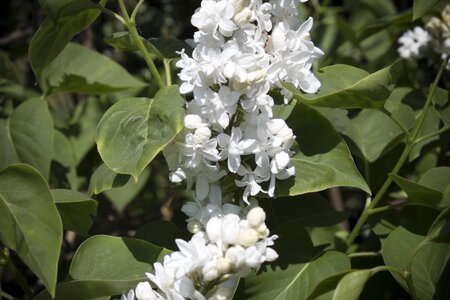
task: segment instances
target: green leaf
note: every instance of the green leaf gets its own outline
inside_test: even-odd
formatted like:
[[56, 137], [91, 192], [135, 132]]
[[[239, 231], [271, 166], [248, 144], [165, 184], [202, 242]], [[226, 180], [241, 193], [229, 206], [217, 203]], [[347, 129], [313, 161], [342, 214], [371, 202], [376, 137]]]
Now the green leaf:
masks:
[[317, 251], [313, 248], [308, 235], [303, 228], [293, 224], [287, 224], [278, 228], [275, 233], [280, 236], [275, 245], [276, 250], [279, 256], [278, 260], [264, 267], [256, 274], [251, 274], [242, 281], [241, 289], [237, 294], [241, 296], [239, 299], [253, 300], [260, 299], [288, 300], [293, 299], [306, 299], [313, 291], [318, 284], [324, 279], [336, 274], [350, 269], [350, 263], [348, 258], [345, 254], [333, 251], [323, 253], [317, 257]]
[[15, 251], [22, 260], [41, 280], [52, 296], [55, 292], [58, 263], [62, 238], [62, 227], [61, 220], [46, 182], [39, 172], [27, 165], [18, 164], [10, 166], [0, 171], [0, 226], [0, 240], [7, 247]]
[[19, 162], [26, 163], [36, 168], [44, 177], [48, 178], [50, 170], [50, 165], [53, 154], [53, 121], [47, 106], [46, 101], [39, 99], [33, 99], [24, 102], [17, 107], [10, 119], [0, 121], [0, 139], [1, 143], [0, 154], [0, 169], [10, 164]]
[[[60, 19], [57, 24], [56, 24], [50, 20], [45, 20], [38, 29], [30, 43], [29, 50], [29, 58], [30, 64], [34, 72], [38, 77], [43, 69], [59, 55], [74, 36], [86, 29], [89, 25], [93, 23], [100, 14], [99, 9], [85, 9], [87, 10], [82, 10], [75, 14]], [[104, 4], [107, 1], [101, 0], [100, 5]]]
[[11, 62], [6, 53], [0, 51], [0, 94], [7, 95], [17, 99], [21, 99], [25, 97], [25, 92], [22, 86], [21, 81], [21, 77], [19, 72], [13, 62]]
[[78, 44], [69, 43], [64, 49], [42, 72], [40, 83], [46, 94], [51, 94], [61, 92], [73, 92], [91, 94], [98, 94], [109, 93], [122, 90], [146, 86], [143, 82], [133, 77], [121, 66], [109, 58]]
[[[424, 122], [419, 133], [418, 138], [423, 137], [435, 132], [439, 129], [440, 125], [440, 117], [437, 111], [431, 106], [428, 111]], [[422, 149], [428, 144], [434, 141], [439, 140], [439, 135], [429, 138], [419, 143], [414, 145], [409, 155], [409, 160], [411, 161], [420, 157]]]
[[350, 215], [346, 212], [338, 212], [332, 207], [328, 199], [317, 193], [312, 193], [294, 197], [271, 199], [265, 199], [259, 203], [268, 211], [274, 210], [268, 217], [270, 219], [289, 221], [293, 221], [307, 227], [318, 227], [331, 226], [339, 223], [347, 219]]
[[391, 174], [389, 175], [396, 184], [404, 190], [408, 195], [408, 204], [412, 205], [416, 205], [427, 206], [433, 208], [440, 208], [443, 195], [442, 192], [427, 187], [411, 181], [401, 177], [395, 174]]
[[[175, 52], [181, 51], [184, 48], [189, 54], [191, 47], [182, 41], [174, 39], [160, 38], [152, 38], [147, 40], [141, 37], [142, 41], [143, 41], [146, 48], [152, 56], [161, 60], [168, 59], [170, 60], [179, 58], [181, 56]], [[138, 52], [139, 49], [129, 32], [117, 32], [105, 39], [105, 42], [116, 49], [123, 51]]]
[[450, 124], [450, 104], [449, 95], [448, 91], [437, 87], [436, 91], [432, 100], [434, 105], [434, 107], [439, 114], [442, 121], [446, 124]]
[[61, 217], [63, 224], [63, 229], [73, 231], [81, 235], [87, 236], [90, 229], [93, 223], [92, 216], [96, 216], [97, 206], [97, 202], [86, 195], [72, 190], [56, 189], [51, 190], [51, 191]]
[[445, 1], [437, 0], [414, 0], [413, 9], [413, 21], [414, 21], [428, 13], [431, 10], [439, 3]]
[[116, 173], [103, 163], [100, 167], [98, 167], [91, 177], [89, 187], [89, 195], [96, 195], [108, 190], [119, 187], [122, 187], [127, 184], [130, 180], [131, 176], [129, 175], [125, 175]]
[[161, 246], [171, 250], [176, 250], [178, 249], [175, 242], [176, 239], [180, 239], [189, 240], [189, 237], [178, 228], [173, 222], [163, 221], [159, 220], [148, 223], [140, 228], [136, 231], [135, 238], [147, 241], [155, 245]]
[[337, 286], [332, 299], [335, 300], [358, 300], [360, 295], [362, 292], [366, 283], [373, 274], [373, 270], [362, 270], [356, 271], [350, 273], [346, 275], [342, 278]]
[[[150, 176], [150, 169], [146, 167], [141, 174], [137, 182], [130, 180], [123, 186], [110, 189], [104, 192], [105, 196], [112, 202], [119, 212], [122, 212], [125, 208], [132, 200], [136, 198], [146, 185], [147, 182]], [[122, 174], [119, 176], [128, 176]]]
[[[385, 241], [382, 248], [383, 259], [387, 265], [402, 270], [407, 269], [411, 261], [411, 274], [414, 287], [418, 298], [422, 300], [435, 299], [449, 299], [450, 294], [443, 294], [439, 284], [448, 284], [445, 279], [442, 281], [441, 276], [443, 273], [450, 256], [450, 245], [445, 244], [431, 243], [424, 245], [425, 237], [413, 233], [408, 231], [402, 227], [397, 227], [388, 237]], [[398, 282], [407, 290], [407, 285], [403, 278], [396, 273], [392, 273]]]
[[321, 115], [315, 110], [303, 104], [298, 103], [290, 116], [287, 120], [287, 123], [297, 135], [297, 144], [293, 146], [293, 150], [296, 154], [291, 158], [292, 163], [296, 169], [296, 173], [295, 180], [291, 178], [277, 183], [276, 192], [278, 196], [288, 195], [292, 196], [324, 190], [331, 187], [341, 186], [354, 187], [370, 193], [370, 190], [362, 177], [359, 173], [355, 165], [347, 146], [340, 136], [326, 118]]
[[78, 105], [75, 110], [74, 115], [76, 115], [75, 119], [72, 124], [68, 137], [73, 147], [77, 166], [82, 161], [87, 154], [95, 145], [95, 136], [96, 128], [102, 116], [104, 110], [97, 98], [90, 97]]
[[49, 18], [56, 22], [58, 19], [61, 11], [68, 5], [74, 2], [89, 2], [91, 1], [75, 0], [39, 0], [39, 2], [41, 6]]
[[438, 167], [430, 170], [423, 175], [420, 179], [418, 183], [441, 192], [443, 193], [443, 197], [442, 204], [446, 206], [450, 205], [450, 167]]
[[308, 296], [307, 300], [324, 299], [331, 299], [333, 293], [329, 293], [335, 290], [338, 284], [343, 277], [352, 272], [351, 270], [347, 270], [336, 274], [324, 279], [316, 286], [312, 293]]
[[[125, 291], [136, 287], [137, 283], [147, 280], [145, 273], [152, 271], [154, 262], [162, 260], [163, 256], [170, 252], [163, 248], [155, 246], [147, 242], [137, 239], [106, 236], [101, 235], [95, 236], [85, 241], [78, 249], [72, 262], [70, 269], [70, 275], [75, 280], [68, 282], [59, 284], [57, 288], [55, 300], [67, 300], [92, 299], [120, 294]], [[40, 300], [49, 299], [48, 295], [42, 294], [36, 298]]]
[[361, 69], [347, 65], [334, 65], [322, 68], [317, 75], [318, 79], [321, 81], [322, 85], [318, 93], [314, 94], [304, 94], [299, 91], [290, 84], [284, 84], [283, 86], [294, 93], [294, 97], [303, 103], [314, 106], [337, 108], [380, 108], [384, 106], [384, 102], [388, 98], [396, 83], [401, 72], [401, 62], [397, 62], [388, 67], [371, 74]]
[[402, 29], [409, 28], [411, 24], [412, 13], [410, 9], [400, 14], [388, 15], [379, 19], [374, 22], [371, 22], [369, 26], [365, 27], [358, 36], [358, 40], [361, 41], [385, 29], [396, 28]]
[[170, 143], [183, 128], [184, 108], [184, 99], [180, 96], [178, 85], [160, 89], [153, 100], [146, 98], [135, 98], [122, 100], [113, 105], [104, 115], [98, 126], [96, 140], [99, 152], [105, 164], [117, 173], [132, 175], [136, 181], [143, 170], [156, 156], [166, 146]]
[[[389, 117], [385, 114], [377, 110], [364, 110], [351, 120], [343, 134], [350, 138], [359, 151], [359, 155], [371, 162], [375, 161], [399, 143], [404, 138], [404, 133], [396, 123]], [[410, 107], [401, 103], [389, 103], [389, 110], [393, 117], [401, 123], [408, 129], [414, 124], [414, 113]]]
[[434, 222], [430, 228], [428, 233], [428, 237], [430, 241], [439, 242], [450, 243], [450, 206], [449, 206], [442, 212]]
[[110, 296], [116, 295], [120, 295], [124, 292], [133, 288], [135, 288], [138, 283], [146, 280], [146, 277], [138, 280], [96, 280], [73, 280], [69, 282], [60, 282], [56, 287], [56, 294], [54, 298], [49, 295], [45, 290], [32, 299], [35, 300], [81, 300], [79, 299], [88, 300], [97, 300], [102, 299], [99, 297], [108, 297], [105, 299], [110, 299]]
[[54, 130], [54, 134], [53, 155], [53, 159], [62, 165], [66, 167], [76, 166], [76, 160], [74, 151], [69, 139], [62, 133], [58, 130]]
[[151, 272], [153, 263], [162, 259], [169, 251], [142, 240], [127, 238], [100, 235], [89, 238], [78, 249], [72, 261], [70, 272], [71, 277], [76, 280], [133, 280], [138, 279], [145, 280], [145, 272]]

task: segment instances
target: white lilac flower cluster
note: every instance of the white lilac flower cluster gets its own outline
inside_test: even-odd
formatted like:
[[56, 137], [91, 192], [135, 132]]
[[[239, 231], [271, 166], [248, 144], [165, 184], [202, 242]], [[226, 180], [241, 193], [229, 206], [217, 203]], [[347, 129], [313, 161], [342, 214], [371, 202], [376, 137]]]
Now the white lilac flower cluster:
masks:
[[[192, 17], [192, 24], [199, 29], [194, 36], [195, 47], [191, 57], [183, 51], [177, 65], [181, 69], [179, 76], [182, 82], [180, 89], [181, 94], [192, 94], [192, 100], [187, 103], [187, 113], [184, 120], [185, 131], [178, 141], [166, 148], [165, 154], [170, 170], [170, 180], [175, 183], [185, 181], [189, 189], [193, 187], [194, 201], [186, 203], [181, 210], [188, 216], [188, 230], [194, 235], [190, 241], [175, 240], [179, 250], [165, 257], [163, 262], [154, 264], [154, 274], [146, 274], [156, 290], [148, 283], [142, 283], [122, 299], [230, 299], [236, 278], [246, 276], [250, 271], [259, 269], [262, 263], [275, 260], [279, 255], [271, 248], [277, 236], [271, 236], [265, 223], [266, 215], [253, 197], [261, 193], [274, 197], [276, 180], [283, 180], [295, 175], [295, 169], [291, 162], [293, 153], [290, 149], [295, 140], [294, 133], [282, 119], [274, 118], [273, 110], [275, 102], [270, 93], [279, 91], [287, 104], [293, 95], [282, 87], [282, 82], [288, 82], [307, 93], [316, 93], [321, 84], [311, 71], [312, 63], [324, 53], [310, 41], [309, 32], [312, 26], [312, 17], [302, 24], [298, 18], [298, 4], [308, 0], [202, 0], [201, 6]], [[236, 193], [237, 188], [242, 188], [240, 193]]]
[[[412, 30], [405, 32], [398, 40], [400, 46], [398, 50], [400, 57], [408, 59], [414, 58], [414, 59], [426, 57], [431, 58], [434, 54], [438, 54], [441, 59], [444, 59], [449, 52], [450, 54], [450, 5], [447, 5], [441, 13], [441, 18], [433, 17], [428, 21], [424, 28], [417, 26]], [[450, 70], [450, 63], [446, 68]]]

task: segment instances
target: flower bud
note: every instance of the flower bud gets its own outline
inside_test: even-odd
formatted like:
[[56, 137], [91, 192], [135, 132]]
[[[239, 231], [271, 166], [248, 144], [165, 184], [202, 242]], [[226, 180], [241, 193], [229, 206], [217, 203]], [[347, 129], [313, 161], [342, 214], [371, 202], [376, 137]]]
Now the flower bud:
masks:
[[238, 216], [234, 214], [230, 214], [225, 216], [222, 222], [222, 239], [224, 243], [229, 244], [235, 244], [239, 241], [240, 227], [239, 223], [240, 219], [239, 216]]
[[174, 183], [179, 183], [185, 180], [186, 179], [186, 175], [184, 170], [180, 168], [178, 168], [178, 169], [174, 171], [169, 174], [169, 180]]
[[257, 242], [258, 238], [258, 234], [256, 230], [252, 229], [245, 229], [247, 230], [242, 230], [240, 231], [239, 240], [239, 244], [243, 246], [244, 247], [248, 247], [252, 246]]
[[184, 124], [186, 128], [191, 129], [195, 129], [206, 126], [204, 125], [206, 124], [202, 122], [202, 118], [198, 115], [194, 114], [189, 114], [185, 116], [184, 120]]
[[207, 127], [201, 127], [197, 129], [196, 128], [194, 135], [194, 139], [195, 143], [199, 144], [203, 144], [207, 142], [211, 137], [212, 134], [210, 129]]
[[137, 286], [135, 295], [137, 300], [156, 300], [156, 296], [149, 282], [140, 282]]
[[188, 222], [187, 228], [190, 233], [195, 234], [199, 232], [201, 232], [203, 227], [201, 223], [196, 220], [195, 220]]
[[247, 215], [247, 219], [250, 226], [254, 228], [258, 228], [259, 227], [265, 222], [266, 216], [265, 212], [264, 211], [261, 207], [256, 207], [252, 209], [251, 209]]
[[217, 266], [217, 262], [215, 261], [209, 261], [202, 269], [202, 271], [203, 277], [205, 281], [212, 281], [216, 279], [220, 276]]
[[206, 230], [208, 237], [211, 241], [216, 242], [220, 241], [222, 238], [222, 231], [221, 229], [222, 225], [222, 221], [221, 219], [217, 217], [212, 217], [208, 222], [206, 226]]

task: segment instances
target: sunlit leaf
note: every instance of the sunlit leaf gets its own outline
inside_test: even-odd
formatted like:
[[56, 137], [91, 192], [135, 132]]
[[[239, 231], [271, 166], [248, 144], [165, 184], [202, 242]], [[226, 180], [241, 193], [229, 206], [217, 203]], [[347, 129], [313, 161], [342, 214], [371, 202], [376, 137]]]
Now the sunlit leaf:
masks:
[[72, 92], [92, 94], [102, 94], [131, 88], [142, 87], [146, 85], [143, 82], [133, 77], [121, 66], [109, 58], [78, 44], [69, 43], [64, 49], [42, 72], [40, 83], [42, 87], [47, 94], [62, 92]]
[[345, 186], [358, 188], [370, 193], [370, 190], [358, 171], [351, 156], [347, 146], [340, 136], [326, 118], [313, 109], [299, 102], [286, 122], [293, 130], [296, 134], [297, 142], [293, 149], [296, 154], [291, 158], [292, 163], [296, 169], [295, 181], [293, 178], [277, 182], [276, 191], [277, 195], [281, 196], [286, 195], [296, 195], [319, 191], [332, 187], [339, 186]]
[[[60, 19], [57, 24], [48, 19], [43, 22], [31, 40], [29, 48], [29, 58], [30, 64], [34, 72], [38, 77], [43, 69], [58, 56], [58, 54], [62, 51], [75, 35], [86, 29], [89, 25], [93, 23], [100, 14], [100, 10], [96, 9], [85, 9], [87, 10], [82, 10], [75, 14]], [[102, 5], [107, 1], [103, 0], [99, 3]], [[60, 1], [52, 1], [52, 5], [55, 3], [60, 3]], [[54, 14], [61, 9], [59, 7], [55, 12], [50, 14]], [[70, 0], [64, 0], [64, 3], [69, 3]], [[44, 2], [48, 0], [40, 0]]]
[[317, 285], [324, 279], [336, 274], [350, 269], [350, 263], [348, 257], [344, 254], [337, 252], [326, 252], [318, 256], [316, 251], [313, 247], [307, 233], [299, 225], [287, 224], [280, 227], [280, 228], [274, 232], [280, 236], [275, 245], [276, 250], [280, 256], [279, 259], [269, 265], [264, 266], [258, 274], [251, 274], [242, 281], [237, 293], [239, 295], [238, 299], [254, 300], [259, 299], [272, 299], [276, 300], [305, 299], [311, 294]]
[[136, 98], [121, 100], [114, 105], [106, 112], [98, 126], [96, 139], [99, 153], [107, 166], [117, 173], [132, 175], [136, 180], [143, 170], [166, 145], [170, 143], [183, 128], [184, 108], [184, 99], [180, 96], [178, 86], [172, 86], [158, 91], [154, 99], [142, 98]]
[[[137, 239], [106, 236], [95, 236], [85, 241], [78, 249], [72, 262], [70, 269], [70, 274], [74, 281], [59, 283], [56, 290], [56, 300], [68, 300], [91, 299], [107, 296], [119, 295], [123, 292], [136, 287], [137, 283], [147, 280], [145, 273], [151, 271], [154, 262], [161, 260], [163, 256], [170, 252], [163, 248], [155, 246], [147, 242]], [[46, 293], [41, 293], [35, 300], [51, 299]]]
[[325, 107], [340, 108], [380, 108], [384, 106], [384, 102], [388, 98], [396, 83], [401, 72], [401, 65], [399, 61], [392, 65], [375, 73], [370, 74], [364, 70], [347, 65], [334, 65], [322, 68], [317, 75], [318, 79], [321, 81], [322, 85], [318, 93], [314, 94], [305, 94], [300, 92], [290, 84], [284, 84], [284, 87], [294, 93], [294, 97], [303, 103], [308, 105]]

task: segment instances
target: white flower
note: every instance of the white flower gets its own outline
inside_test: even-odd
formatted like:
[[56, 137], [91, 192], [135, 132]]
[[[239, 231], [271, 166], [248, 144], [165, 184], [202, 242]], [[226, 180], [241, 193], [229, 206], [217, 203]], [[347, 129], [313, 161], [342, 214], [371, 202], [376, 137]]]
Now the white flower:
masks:
[[201, 30], [200, 36], [208, 35], [216, 39], [220, 39], [217, 35], [217, 30], [223, 35], [227, 37], [231, 36], [234, 30], [238, 29], [237, 28], [236, 24], [231, 20], [234, 15], [234, 11], [233, 7], [226, 1], [203, 0], [200, 7], [192, 17], [191, 21], [194, 26]]
[[241, 155], [244, 155], [254, 153], [257, 149], [257, 141], [254, 139], [242, 139], [242, 133], [241, 128], [233, 127], [231, 133], [231, 137], [226, 134], [221, 134], [217, 137], [219, 145], [222, 150], [220, 154], [222, 159], [227, 158], [228, 160], [228, 168], [230, 172], [235, 173], [237, 172], [240, 166], [241, 162]]
[[430, 34], [425, 30], [420, 27], [416, 26], [413, 30], [410, 30], [406, 32], [400, 37], [398, 41], [400, 45], [398, 49], [399, 55], [403, 58], [419, 58], [422, 56], [423, 52], [432, 38]]
[[140, 282], [137, 286], [135, 291], [136, 297], [137, 300], [155, 300], [157, 299], [157, 295], [156, 294], [149, 283], [150, 282]]
[[135, 300], [135, 295], [134, 290], [130, 290], [127, 294], [128, 295], [123, 295], [121, 296], [121, 300]]

